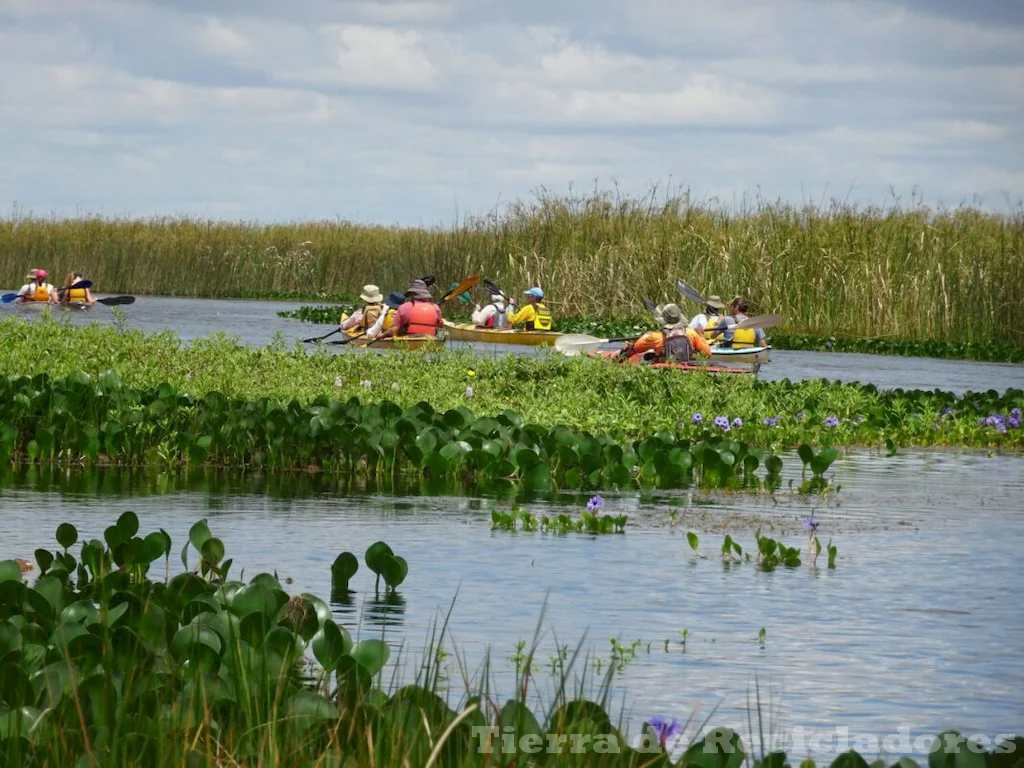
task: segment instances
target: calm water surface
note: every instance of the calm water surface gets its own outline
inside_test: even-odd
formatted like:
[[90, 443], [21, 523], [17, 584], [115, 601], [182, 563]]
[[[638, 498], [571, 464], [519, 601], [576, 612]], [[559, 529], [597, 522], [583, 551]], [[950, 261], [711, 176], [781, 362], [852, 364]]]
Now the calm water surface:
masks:
[[[772, 362], [763, 367], [761, 377], [767, 380], [822, 378], [872, 383], [881, 388], [939, 389], [960, 393], [970, 390], [983, 391], [991, 388], [1001, 391], [1011, 387], [1024, 388], [1024, 365], [984, 363], [922, 358], [778, 350], [772, 352]], [[221, 331], [249, 345], [266, 345], [279, 334], [289, 347], [300, 339], [326, 334], [330, 328], [277, 317], [278, 311], [298, 309], [303, 303], [291, 302], [140, 297], [135, 304], [121, 308], [130, 326], [149, 333], [171, 329], [182, 338], [190, 339]], [[61, 312], [74, 323], [112, 323], [114, 315], [109, 307], [97, 304], [85, 312]], [[536, 348], [502, 345], [472, 345], [480, 354], [545, 354]], [[14, 305], [0, 305], [0, 314], [37, 315], [39, 310], [19, 309]], [[342, 347], [338, 354], [362, 353]], [[451, 347], [466, 347], [471, 345], [452, 343]]]
[[[1024, 616], [1019, 595], [1024, 579], [1024, 463], [1018, 458], [966, 453], [915, 453], [891, 457], [853, 453], [835, 463], [842, 489], [832, 503], [800, 498], [712, 497], [696, 507], [689, 494], [625, 494], [607, 499], [608, 513], [628, 512], [636, 522], [624, 536], [593, 537], [491, 532], [488, 513], [496, 503], [507, 509], [510, 499], [310, 491], [289, 498], [231, 488], [181, 489], [154, 496], [129, 483], [113, 495], [72, 479], [48, 487], [19, 481], [0, 493], [0, 558], [29, 555], [38, 546], [53, 546], [52, 533], [60, 522], [72, 521], [84, 536], [95, 537], [126, 508], [138, 512], [144, 532], [163, 526], [180, 546], [192, 522], [205, 516], [247, 577], [272, 570], [295, 581], [288, 590], [329, 594], [329, 564], [344, 549], [361, 555], [373, 541], [384, 540], [409, 561], [409, 575], [397, 601], [374, 600], [372, 579], [363, 565], [351, 585], [357, 593], [350, 604], [335, 604], [337, 618], [357, 636], [382, 636], [404, 652], [404, 675], [411, 676], [432, 624], [454, 601], [447, 649], [457, 648], [472, 671], [491, 648], [498, 688], [507, 695], [512, 689], [514, 645], [542, 627], [538, 678], [549, 688], [555, 678], [543, 670], [558, 641], [608, 660], [611, 637], [626, 646], [639, 639], [636, 658], [619, 674], [614, 687], [632, 734], [644, 717], [664, 715], [685, 719], [696, 710], [698, 723], [717, 705], [713, 721], [747, 731], [747, 694], [757, 681], [771, 696], [772, 731], [792, 735], [797, 728], [828, 735], [845, 725], [851, 734], [935, 733], [947, 726], [981, 734], [1020, 733], [1024, 715]], [[800, 522], [812, 510], [839, 549], [837, 568], [758, 570], [751, 564], [724, 565], [715, 555], [725, 530], [749, 548], [758, 524], [792, 544], [807, 544]], [[569, 497], [521, 500], [534, 513], [569, 509]], [[685, 530], [700, 531], [703, 560], [695, 557], [686, 544]], [[668, 521], [674, 508], [684, 522], [673, 530]], [[677, 642], [683, 629], [690, 631], [685, 651]], [[452, 666], [453, 695], [460, 689]]]

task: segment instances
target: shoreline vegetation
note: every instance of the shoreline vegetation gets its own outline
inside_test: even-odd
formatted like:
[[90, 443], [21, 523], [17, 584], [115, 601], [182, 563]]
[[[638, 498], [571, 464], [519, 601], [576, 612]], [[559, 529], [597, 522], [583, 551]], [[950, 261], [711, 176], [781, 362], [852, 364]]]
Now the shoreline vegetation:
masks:
[[489, 214], [431, 228], [362, 225], [340, 220], [269, 225], [167, 217], [147, 220], [90, 218], [50, 219], [14, 214], [0, 221], [0, 272], [10, 282], [33, 266], [81, 270], [104, 292], [203, 297], [281, 297], [320, 300], [355, 294], [366, 281], [398, 289], [420, 274], [434, 274], [443, 282], [479, 272], [512, 293], [540, 281], [557, 315], [602, 319], [642, 318], [644, 294], [657, 301], [679, 300], [671, 284], [677, 274], [707, 293], [748, 296], [753, 313], [774, 312], [786, 317], [785, 333], [820, 337], [881, 337], [1024, 347], [1024, 330], [1018, 325], [1024, 290], [1024, 209], [997, 216], [968, 207], [934, 210], [916, 203], [864, 208], [835, 202], [826, 207], [799, 207], [757, 199], [734, 209], [692, 199], [687, 191], [666, 195], [655, 189], [642, 198], [623, 198], [613, 191], [555, 197], [542, 190], [533, 201], [517, 202]]
[[430, 353], [377, 354], [360, 352], [336, 354], [297, 343], [289, 350], [282, 341], [259, 349], [241, 345], [221, 334], [185, 343], [170, 331], [153, 334], [95, 323], [82, 327], [47, 317], [30, 320], [15, 317], [0, 319], [0, 369], [7, 373], [7, 386], [30, 390], [6, 406], [24, 413], [38, 407], [58, 416], [68, 403], [42, 395], [58, 380], [84, 376], [98, 381], [109, 372], [125, 388], [160, 390], [201, 399], [215, 392], [218, 400], [273, 401], [301, 410], [319, 402], [344, 404], [354, 399], [362, 406], [391, 404], [401, 410], [425, 403], [438, 414], [462, 408], [492, 420], [511, 412], [527, 431], [533, 425], [544, 431], [561, 428], [622, 441], [668, 436], [673, 440], [697, 440], [708, 430], [716, 436], [773, 451], [806, 444], [824, 446], [885, 446], [890, 452], [905, 446], [966, 446], [1020, 451], [1024, 446], [1024, 430], [1021, 425], [1024, 391], [954, 393], [910, 390], [879, 391], [875, 386], [823, 380], [767, 382], [745, 377], [717, 378], [706, 373], [614, 365], [602, 360], [563, 357], [554, 351], [540, 357], [508, 356], [487, 359], [459, 349]]

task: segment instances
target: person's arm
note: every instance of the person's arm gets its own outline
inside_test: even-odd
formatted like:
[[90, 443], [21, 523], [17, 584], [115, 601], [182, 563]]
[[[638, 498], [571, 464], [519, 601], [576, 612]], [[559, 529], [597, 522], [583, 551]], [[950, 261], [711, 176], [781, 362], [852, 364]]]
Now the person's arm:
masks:
[[17, 294], [19, 298], [20, 297], [26, 296], [30, 290], [31, 284], [24, 284], [19, 290]]
[[365, 335], [369, 338], [374, 338], [380, 334], [381, 332], [389, 310], [385, 307], [372, 326], [366, 330]]
[[340, 330], [345, 331], [358, 325], [363, 320], [363, 310], [361, 309], [355, 312], [339, 324]]
[[444, 324], [443, 315], [441, 305], [437, 304], [433, 305], [436, 315], [436, 328], [441, 329]]
[[755, 328], [755, 343], [759, 346], [767, 346], [767, 341], [765, 332], [763, 328]]
[[709, 343], [699, 331], [694, 331], [689, 334], [692, 345], [697, 352], [707, 357], [711, 357], [711, 349]]
[[92, 304], [96, 302], [95, 297], [91, 293], [91, 289], [86, 289], [86, 299], [88, 304]]
[[536, 312], [532, 304], [528, 304], [518, 311], [512, 311], [510, 307], [509, 320], [510, 327], [512, 327], [526, 323], [531, 322], [535, 319]]
[[57, 292], [55, 287], [48, 284], [48, 303], [57, 303]]

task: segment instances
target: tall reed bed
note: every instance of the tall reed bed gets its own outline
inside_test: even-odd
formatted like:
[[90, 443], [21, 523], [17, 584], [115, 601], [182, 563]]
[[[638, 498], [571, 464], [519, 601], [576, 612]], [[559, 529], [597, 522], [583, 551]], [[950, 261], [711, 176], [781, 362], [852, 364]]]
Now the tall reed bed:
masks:
[[441, 284], [481, 271], [512, 294], [539, 281], [557, 313], [619, 317], [643, 314], [642, 297], [681, 301], [672, 284], [677, 274], [707, 293], [748, 295], [755, 311], [783, 313], [788, 332], [1024, 343], [1019, 317], [1024, 306], [1024, 209], [998, 216], [967, 207], [936, 211], [918, 204], [880, 208], [839, 204], [800, 207], [758, 200], [733, 209], [695, 201], [687, 194], [633, 198], [598, 192], [583, 196], [556, 197], [545, 194], [488, 215], [428, 229], [358, 225], [340, 220], [269, 225], [168, 218], [145, 220], [86, 218], [55, 220], [15, 215], [0, 221], [0, 282], [14, 286], [29, 267], [44, 267], [61, 277], [70, 267], [85, 271], [101, 291], [196, 296], [240, 296], [352, 294], [366, 281], [397, 289], [413, 277], [434, 273]]

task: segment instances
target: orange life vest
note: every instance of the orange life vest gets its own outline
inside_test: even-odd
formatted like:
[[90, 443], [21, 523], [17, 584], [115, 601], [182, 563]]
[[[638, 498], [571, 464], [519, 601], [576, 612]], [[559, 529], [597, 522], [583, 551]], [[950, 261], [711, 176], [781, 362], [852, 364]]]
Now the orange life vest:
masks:
[[408, 324], [404, 332], [409, 335], [419, 334], [436, 336], [438, 324], [436, 306], [430, 302], [413, 301], [408, 314]]

